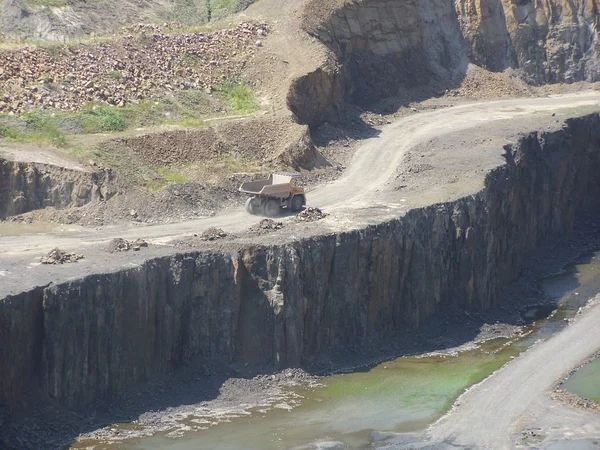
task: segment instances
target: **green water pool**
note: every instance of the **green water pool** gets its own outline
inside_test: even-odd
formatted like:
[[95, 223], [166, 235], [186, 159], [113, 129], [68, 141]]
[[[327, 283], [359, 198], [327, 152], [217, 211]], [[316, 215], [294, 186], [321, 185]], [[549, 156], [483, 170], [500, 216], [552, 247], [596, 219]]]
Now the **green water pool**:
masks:
[[566, 390], [589, 400], [600, 402], [600, 357], [592, 362], [583, 367], [568, 378], [568, 380], [561, 386]]

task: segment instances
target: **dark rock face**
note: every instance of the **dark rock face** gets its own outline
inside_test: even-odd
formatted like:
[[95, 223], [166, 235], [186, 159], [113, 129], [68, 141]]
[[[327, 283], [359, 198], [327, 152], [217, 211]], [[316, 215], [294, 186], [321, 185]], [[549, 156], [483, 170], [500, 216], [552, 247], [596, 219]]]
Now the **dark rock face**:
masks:
[[434, 82], [444, 87], [465, 72], [469, 61], [468, 48], [462, 37], [453, 3], [445, 0], [406, 1], [388, 0], [371, 0], [349, 3], [332, 12], [329, 21], [318, 25], [306, 26], [308, 33], [318, 38], [330, 50], [331, 60], [327, 65], [293, 82], [287, 104], [301, 124], [317, 125], [326, 120], [339, 119], [345, 100], [362, 106], [396, 94], [400, 88], [408, 89]]
[[94, 200], [107, 199], [111, 196], [109, 187], [111, 175], [109, 171], [87, 172], [67, 169], [46, 164], [13, 162], [0, 159], [0, 219], [15, 215], [50, 206], [61, 208], [72, 206], [82, 206]]
[[[594, 82], [600, 79], [600, 47], [597, 30], [600, 18], [597, 2], [578, 0], [567, 2], [552, 0], [544, 2], [520, 0], [358, 0], [353, 2], [332, 3], [329, 17], [321, 23], [304, 23], [305, 30], [326, 46], [332, 60], [326, 66], [336, 66], [335, 72], [324, 68], [298, 79], [291, 87], [288, 104], [300, 123], [315, 125], [338, 119], [345, 102], [364, 106], [396, 94], [402, 89], [410, 91], [417, 87], [428, 87], [412, 100], [422, 100], [455, 87], [464, 78], [469, 62], [496, 72], [514, 68], [531, 84], [587, 81]], [[323, 0], [312, 0], [307, 11]]]
[[367, 338], [384, 338], [401, 329], [419, 327], [423, 320], [451, 306], [480, 310], [496, 305], [499, 288], [518, 277], [525, 256], [544, 239], [570, 232], [578, 210], [598, 207], [600, 148], [600, 118], [595, 115], [571, 120], [561, 131], [525, 136], [517, 147], [506, 149], [506, 164], [488, 173], [483, 191], [458, 201], [410, 211], [404, 217], [366, 229], [272, 246], [247, 246], [233, 254], [194, 252], [149, 260], [141, 266], [41, 288], [0, 301], [0, 399], [11, 405], [18, 405], [21, 392], [32, 383], [65, 406], [78, 407], [116, 395], [133, 382], [146, 380], [150, 374], [169, 372], [194, 356], [278, 367], [302, 365], [307, 358], [338, 346], [360, 345]]
[[339, 120], [344, 106], [343, 101], [345, 93], [343, 76], [337, 64], [332, 59], [329, 64], [295, 80], [292, 84], [287, 96], [287, 105], [295, 117], [297, 122], [311, 126], [320, 124], [327, 120]]

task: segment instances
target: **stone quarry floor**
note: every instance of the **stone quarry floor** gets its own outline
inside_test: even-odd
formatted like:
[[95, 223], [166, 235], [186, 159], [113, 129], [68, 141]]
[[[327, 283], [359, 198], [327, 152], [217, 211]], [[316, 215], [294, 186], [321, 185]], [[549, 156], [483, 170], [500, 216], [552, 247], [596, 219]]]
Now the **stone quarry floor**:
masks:
[[[256, 232], [256, 225], [262, 218], [249, 215], [242, 209], [222, 211], [213, 217], [170, 224], [148, 225], [133, 223], [126, 226], [85, 227], [73, 225], [47, 225], [52, 230], [39, 233], [39, 227], [16, 227], [12, 224], [0, 224], [0, 296], [9, 295], [29, 288], [88, 274], [116, 270], [126, 265], [137, 264], [150, 257], [176, 252], [190, 243], [190, 238], [212, 227], [223, 229], [229, 236], [212, 242], [191, 241], [193, 247], [231, 250], [248, 243], [275, 244], [317, 234], [352, 230], [404, 215], [410, 209], [453, 200], [476, 192], [483, 188], [484, 174], [503, 163], [503, 145], [516, 139], [520, 133], [559, 129], [566, 118], [585, 114], [600, 110], [600, 93], [589, 92], [561, 96], [469, 103], [409, 115], [379, 129], [369, 138], [361, 141], [347, 168], [337, 180], [309, 189], [307, 205], [325, 210], [329, 216], [315, 222], [299, 222], [292, 216], [279, 218], [283, 225], [281, 229]], [[105, 251], [108, 242], [114, 238], [145, 239], [151, 245], [139, 252], [114, 255]], [[44, 254], [57, 247], [65, 251], [83, 254], [85, 258], [77, 263], [60, 266], [42, 266], [39, 261]]]
[[[408, 115], [378, 129], [374, 136], [361, 141], [347, 168], [337, 180], [316, 187], [308, 193], [308, 205], [321, 208], [329, 214], [325, 219], [309, 223], [299, 222], [293, 217], [280, 218], [284, 228], [257, 232], [255, 226], [261, 220], [241, 210], [225, 211], [213, 217], [173, 224], [157, 225], [132, 224], [126, 227], [109, 226], [98, 229], [78, 226], [55, 225], [51, 231], [24, 227], [14, 229], [0, 224], [0, 296], [4, 297], [33, 287], [100, 272], [108, 272], [137, 265], [152, 257], [174, 253], [188, 248], [232, 250], [249, 243], [282, 243], [312, 235], [355, 229], [401, 216], [413, 208], [456, 199], [476, 192], [483, 188], [484, 174], [503, 163], [503, 145], [515, 140], [521, 132], [560, 130], [564, 119], [600, 111], [600, 92], [585, 92], [560, 96], [468, 103]], [[55, 266], [41, 265], [39, 258], [55, 247], [82, 254], [86, 257], [76, 263]], [[105, 250], [109, 241], [114, 238], [145, 239], [151, 244], [137, 252], [112, 254]], [[210, 227], [220, 228], [227, 232], [227, 237], [210, 242], [189, 240]], [[597, 315], [600, 308], [593, 308], [589, 314]]]

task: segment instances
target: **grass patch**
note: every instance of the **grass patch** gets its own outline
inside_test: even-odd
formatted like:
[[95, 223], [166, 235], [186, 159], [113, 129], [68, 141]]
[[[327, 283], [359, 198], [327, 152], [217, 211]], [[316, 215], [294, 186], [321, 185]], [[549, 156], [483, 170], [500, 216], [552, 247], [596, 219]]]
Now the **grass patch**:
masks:
[[205, 183], [219, 183], [223, 179], [236, 173], [253, 173], [267, 170], [267, 168], [263, 167], [260, 162], [255, 159], [236, 154], [231, 154], [223, 154], [216, 158], [206, 161], [191, 164], [182, 169], [182, 173], [190, 180]]
[[150, 191], [157, 191], [172, 183], [185, 183], [189, 181], [187, 177], [183, 173], [175, 171], [171, 168], [167, 167], [160, 167], [156, 169], [156, 171], [158, 176], [146, 183], [146, 188]]
[[90, 152], [89, 149], [86, 148], [82, 146], [74, 146], [76, 147], [71, 148], [72, 153], [73, 153], [76, 155], [83, 156], [89, 153]]
[[154, 127], [164, 125], [173, 125], [188, 128], [198, 128], [206, 125], [202, 117], [214, 114], [223, 104], [211, 98], [202, 90], [187, 90], [178, 92], [159, 101], [146, 100], [122, 107], [93, 104], [86, 105], [82, 110], [73, 112], [54, 110], [33, 109], [16, 116], [0, 114], [0, 138], [21, 142], [47, 142], [60, 147], [68, 146], [67, 136], [75, 134], [116, 133], [130, 129]]
[[66, 134], [59, 129], [56, 123], [50, 115], [40, 111], [24, 113], [22, 117], [28, 129], [27, 131], [21, 131], [8, 124], [0, 124], [0, 137], [15, 142], [46, 142], [59, 147], [64, 147], [68, 144]]
[[249, 114], [258, 110], [259, 108], [258, 104], [256, 103], [254, 94], [250, 87], [243, 81], [224, 81], [215, 86], [215, 90], [226, 98], [230, 112], [238, 114]]
[[178, 121], [174, 120], [175, 121], [168, 121], [164, 123], [168, 125], [173, 125], [180, 126], [186, 128], [198, 128], [206, 126], [206, 124], [202, 119], [194, 118], [185, 118], [183, 119]]
[[0, 137], [3, 138], [11, 140], [18, 140], [20, 136], [20, 133], [12, 127], [8, 125], [2, 124], [0, 124]]
[[162, 167], [157, 169], [157, 171], [167, 182], [172, 183], [185, 183], [189, 181], [185, 175], [180, 172], [173, 171], [173, 170], [167, 167]]
[[85, 128], [93, 132], [96, 130], [104, 132], [117, 132], [125, 130], [126, 124], [124, 117], [117, 107], [98, 107], [90, 110], [89, 112], [85, 113], [84, 124]]

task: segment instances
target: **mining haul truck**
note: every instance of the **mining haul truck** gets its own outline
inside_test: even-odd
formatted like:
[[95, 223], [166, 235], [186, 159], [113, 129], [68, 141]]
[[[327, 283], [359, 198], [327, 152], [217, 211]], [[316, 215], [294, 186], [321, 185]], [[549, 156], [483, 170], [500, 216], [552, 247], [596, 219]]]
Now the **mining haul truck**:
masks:
[[305, 191], [303, 187], [297, 185], [297, 181], [300, 176], [300, 173], [292, 173], [285, 172], [271, 174], [268, 179], [252, 181], [244, 183], [240, 186], [239, 191], [252, 196], [245, 202], [245, 207], [247, 212], [254, 215], [264, 215], [268, 217], [277, 217], [284, 210], [288, 210], [294, 212], [298, 212], [302, 210], [306, 203]]

